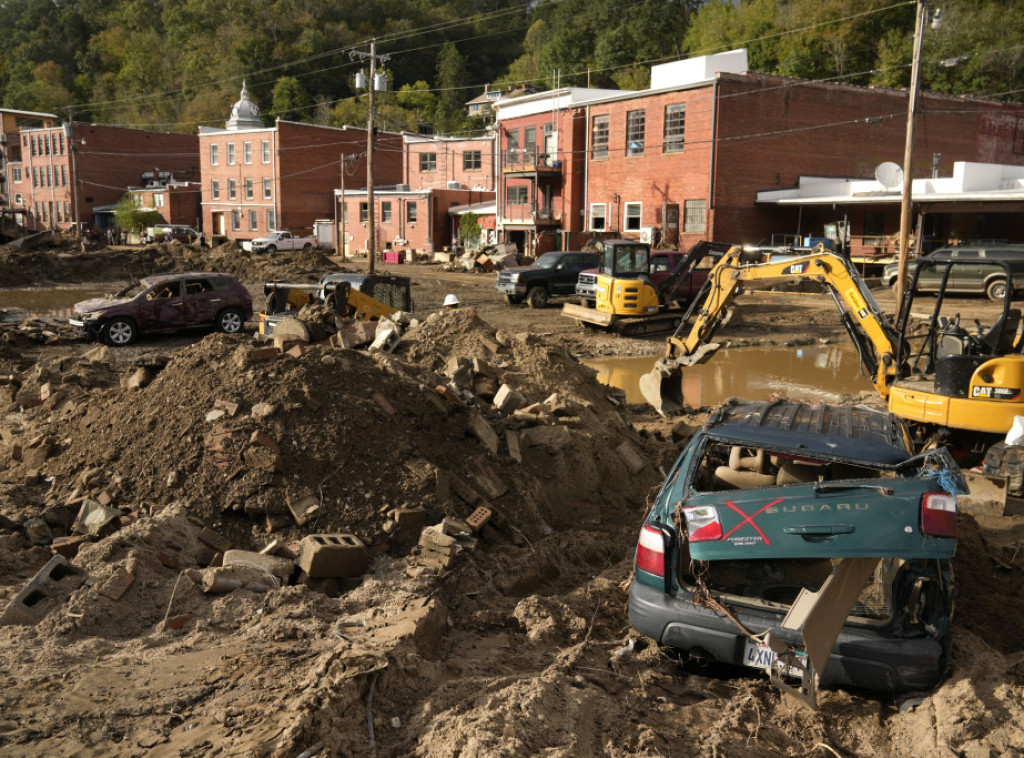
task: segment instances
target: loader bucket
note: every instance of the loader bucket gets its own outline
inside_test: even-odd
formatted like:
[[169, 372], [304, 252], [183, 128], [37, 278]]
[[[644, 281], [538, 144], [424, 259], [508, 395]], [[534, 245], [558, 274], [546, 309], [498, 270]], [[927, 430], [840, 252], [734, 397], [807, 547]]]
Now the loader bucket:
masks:
[[720, 343], [706, 343], [698, 348], [692, 355], [673, 358], [664, 357], [659, 359], [652, 370], [639, 379], [639, 388], [646, 402], [662, 415], [682, 412], [683, 406], [682, 376], [684, 367], [704, 363], [719, 347]]

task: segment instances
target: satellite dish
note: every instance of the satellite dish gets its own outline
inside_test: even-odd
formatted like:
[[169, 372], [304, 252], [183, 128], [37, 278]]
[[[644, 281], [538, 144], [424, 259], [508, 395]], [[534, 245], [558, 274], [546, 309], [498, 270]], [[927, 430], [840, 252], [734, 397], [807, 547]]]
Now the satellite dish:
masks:
[[890, 161], [881, 163], [877, 166], [874, 173], [875, 179], [885, 187], [891, 189], [902, 185], [903, 179], [903, 170], [899, 165]]

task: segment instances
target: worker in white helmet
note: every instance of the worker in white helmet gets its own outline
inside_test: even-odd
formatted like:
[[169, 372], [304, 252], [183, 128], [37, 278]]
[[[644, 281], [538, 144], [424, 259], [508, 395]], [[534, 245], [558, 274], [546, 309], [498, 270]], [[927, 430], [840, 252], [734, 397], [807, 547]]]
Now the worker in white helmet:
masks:
[[456, 311], [461, 303], [455, 294], [448, 294], [443, 301], [444, 311]]

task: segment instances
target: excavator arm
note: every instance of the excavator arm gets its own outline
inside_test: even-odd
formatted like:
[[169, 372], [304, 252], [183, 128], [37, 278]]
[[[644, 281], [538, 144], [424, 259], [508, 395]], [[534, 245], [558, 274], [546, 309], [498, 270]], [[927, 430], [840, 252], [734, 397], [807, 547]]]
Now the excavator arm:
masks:
[[704, 362], [720, 345], [711, 341], [717, 330], [729, 321], [734, 300], [747, 283], [769, 280], [809, 280], [823, 284], [839, 310], [842, 321], [857, 348], [864, 370], [882, 397], [888, 397], [890, 386], [900, 373], [895, 359], [899, 338], [855, 269], [844, 258], [820, 249], [814, 253], [778, 261], [750, 262], [741, 247], [735, 245], [712, 269], [701, 293], [694, 301], [674, 334], [667, 339], [665, 355], [658, 362], [653, 371], [640, 379], [641, 392], [650, 404], [660, 411], [681, 406], [679, 375], [682, 367]]

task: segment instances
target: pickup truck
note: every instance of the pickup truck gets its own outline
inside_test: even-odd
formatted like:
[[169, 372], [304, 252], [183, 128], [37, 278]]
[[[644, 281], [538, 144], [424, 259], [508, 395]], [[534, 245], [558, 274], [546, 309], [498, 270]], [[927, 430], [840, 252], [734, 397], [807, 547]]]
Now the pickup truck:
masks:
[[577, 251], [543, 253], [531, 266], [514, 268], [500, 272], [496, 284], [497, 291], [504, 296], [508, 304], [515, 305], [525, 300], [531, 308], [545, 308], [552, 296], [571, 295], [581, 270], [599, 265], [600, 257], [597, 253]]
[[[650, 280], [655, 289], [659, 289], [676, 265], [687, 255], [683, 251], [652, 251], [650, 258]], [[581, 271], [576, 284], [575, 293], [587, 307], [593, 308], [596, 304], [595, 293], [599, 268], [594, 268]], [[699, 292], [705, 281], [710, 267], [694, 269], [690, 277], [680, 284], [674, 298], [678, 302], [688, 302]]]
[[272, 256], [278, 251], [310, 250], [318, 243], [314, 236], [293, 236], [291, 232], [285, 231], [272, 231], [267, 236], [254, 239], [250, 244], [250, 251], [255, 252], [264, 252]]

